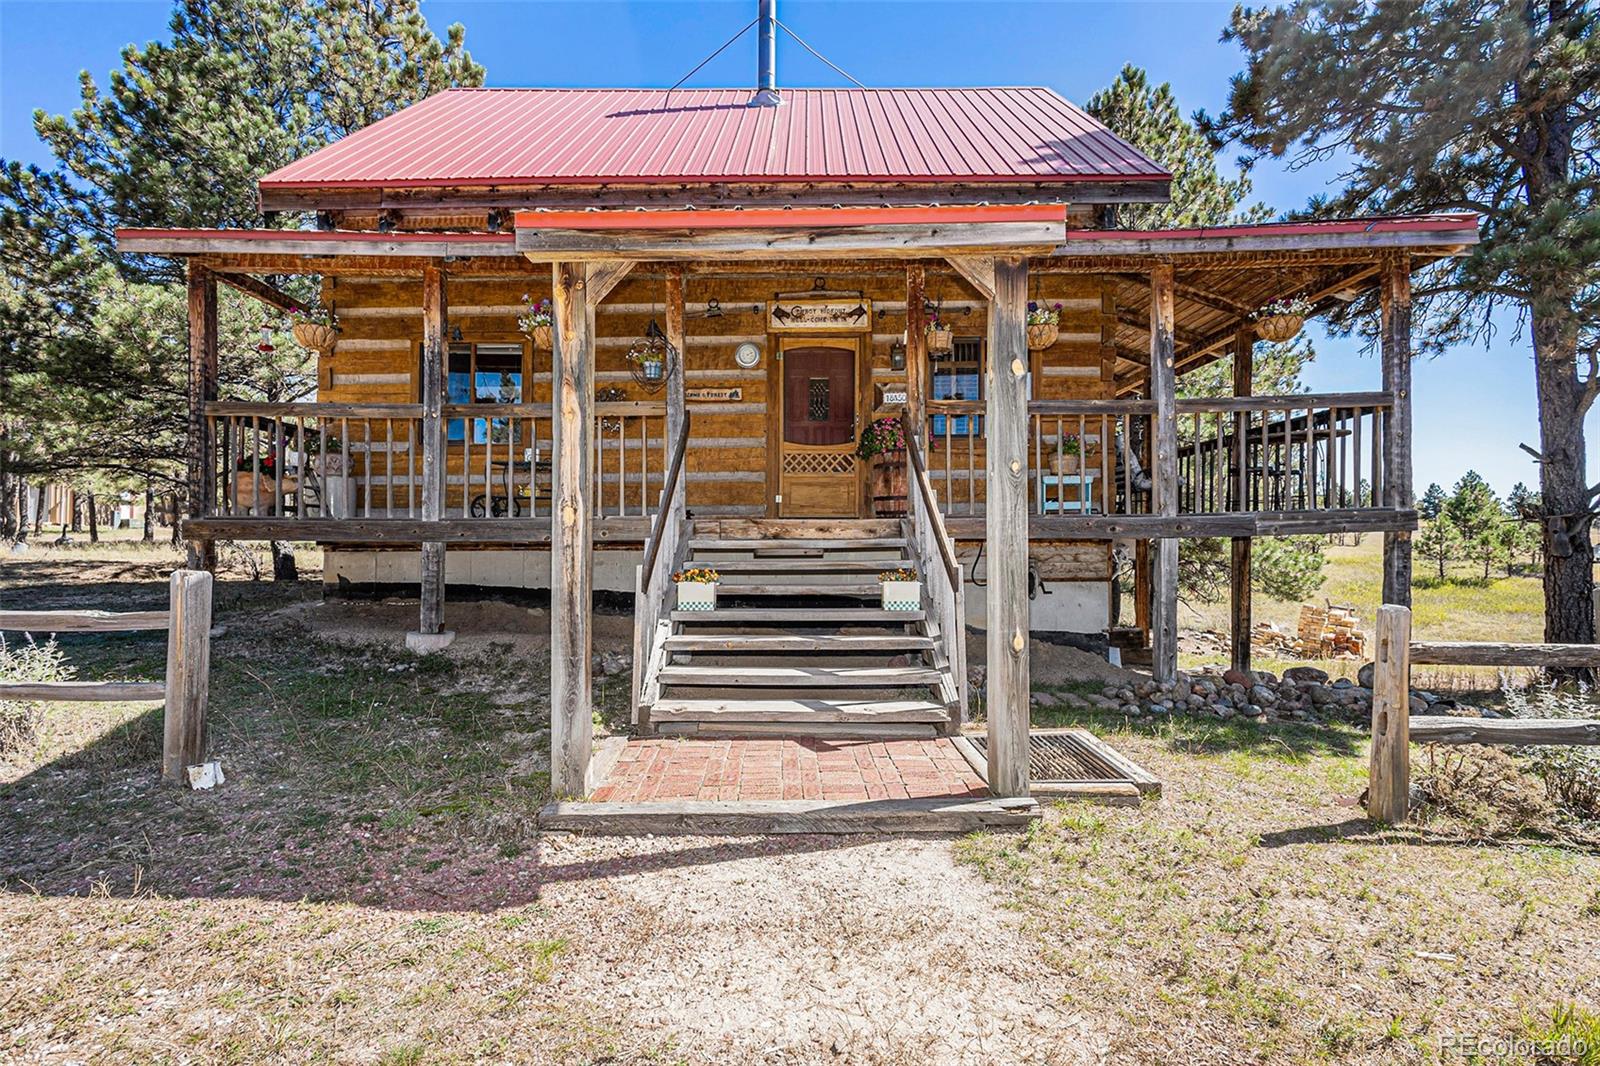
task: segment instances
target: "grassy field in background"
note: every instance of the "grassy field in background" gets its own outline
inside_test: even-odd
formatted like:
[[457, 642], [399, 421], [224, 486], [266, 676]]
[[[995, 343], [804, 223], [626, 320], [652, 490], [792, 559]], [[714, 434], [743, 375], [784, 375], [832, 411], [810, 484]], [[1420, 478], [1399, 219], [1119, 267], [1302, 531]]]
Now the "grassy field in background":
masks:
[[[1541, 579], [1537, 574], [1481, 581], [1481, 568], [1470, 565], [1450, 566], [1448, 582], [1438, 583], [1433, 565], [1419, 557], [1414, 564], [1413, 605], [1413, 635], [1416, 639], [1538, 642], [1543, 640], [1543, 600]], [[1323, 586], [1305, 600], [1278, 600], [1258, 591], [1253, 600], [1253, 618], [1293, 631], [1301, 602], [1354, 607], [1370, 638], [1381, 596], [1382, 537], [1367, 534], [1356, 545], [1327, 547]], [[1210, 604], [1187, 601], [1180, 607], [1180, 628], [1229, 632], [1227, 599]], [[1446, 682], [1490, 678], [1495, 671], [1437, 670], [1440, 687], [1454, 687]], [[1359, 663], [1319, 663], [1336, 675], [1353, 675]], [[1186, 655], [1183, 665], [1190, 666], [1222, 661], [1215, 655]], [[1273, 671], [1294, 664], [1293, 660], [1261, 659], [1256, 665]]]

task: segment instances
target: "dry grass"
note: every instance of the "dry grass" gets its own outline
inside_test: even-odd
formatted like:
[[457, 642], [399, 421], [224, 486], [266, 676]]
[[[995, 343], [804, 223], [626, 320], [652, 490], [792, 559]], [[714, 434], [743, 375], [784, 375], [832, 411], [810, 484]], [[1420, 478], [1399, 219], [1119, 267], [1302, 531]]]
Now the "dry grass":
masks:
[[[532, 814], [546, 794], [546, 663], [489, 643], [460, 660], [330, 643], [304, 628], [304, 611], [272, 611], [317, 596], [314, 586], [219, 584], [212, 737], [229, 783], [206, 794], [157, 787], [158, 711], [148, 706], [90, 705], [54, 709], [37, 752], [0, 770], [0, 1061], [431, 1062], [1269, 1063], [1524, 1062], [1532, 1055], [1457, 1054], [1454, 1039], [1595, 1040], [1600, 986], [1600, 856], [1445, 812], [1415, 831], [1376, 832], [1353, 805], [1364, 784], [1364, 739], [1355, 731], [1188, 721], [1130, 728], [1111, 716], [1049, 716], [1088, 724], [1165, 778], [1166, 798], [1141, 810], [1057, 807], [1027, 836], [923, 841], [865, 838], [589, 840], [536, 834]], [[158, 606], [165, 592], [161, 564], [87, 555], [6, 566], [0, 589], [9, 604]], [[64, 639], [81, 676], [158, 676], [162, 640], [155, 634]]]
[[1600, 854], [1536, 839], [1486, 838], [1483, 826], [1439, 813], [1418, 829], [1384, 831], [1367, 824], [1355, 803], [1365, 784], [1363, 737], [1340, 728], [1316, 729], [1180, 721], [1126, 731], [1107, 716], [1078, 717], [1165, 779], [1162, 802], [1137, 810], [1061, 806], [1025, 838], [985, 837], [963, 842], [957, 852], [1006, 893], [1063, 973], [1062, 1002], [1101, 1013], [1115, 1063], [1600, 1062], [1600, 1041], [1582, 1059], [1543, 1059], [1515, 1052], [1470, 1057], [1459, 1049], [1462, 1039], [1593, 1034], [1600, 1005]]
[[[1470, 566], [1451, 566], [1451, 581], [1438, 583], [1425, 560], [1415, 560], [1413, 600], [1413, 637], [1420, 640], [1472, 640], [1530, 642], [1543, 641], [1543, 601], [1539, 576], [1498, 577], [1484, 584]], [[1324, 585], [1305, 602], [1328, 602], [1355, 607], [1370, 638], [1381, 596], [1382, 537], [1364, 534], [1357, 545], [1327, 547]], [[1490, 690], [1498, 686], [1499, 671], [1485, 668], [1418, 667], [1414, 674], [1416, 687], [1434, 690], [1465, 692]], [[1228, 605], [1225, 600], [1217, 604], [1185, 603], [1180, 610], [1180, 624], [1186, 628], [1229, 631]], [[1301, 601], [1280, 601], [1257, 591], [1253, 600], [1253, 618], [1293, 630]], [[1334, 676], [1355, 677], [1358, 661], [1317, 661]], [[1258, 667], [1276, 672], [1304, 661], [1259, 657]], [[1223, 659], [1214, 656], [1185, 656], [1185, 666], [1220, 663]]]

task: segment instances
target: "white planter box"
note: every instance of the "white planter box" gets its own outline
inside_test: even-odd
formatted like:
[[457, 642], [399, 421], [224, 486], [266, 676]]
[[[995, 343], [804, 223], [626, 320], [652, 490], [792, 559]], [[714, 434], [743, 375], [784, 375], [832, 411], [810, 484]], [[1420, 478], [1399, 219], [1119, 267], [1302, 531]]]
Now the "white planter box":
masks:
[[922, 584], [920, 580], [881, 582], [881, 602], [883, 610], [898, 611], [922, 610]]
[[677, 609], [688, 611], [712, 611], [716, 608], [717, 588], [716, 583], [694, 582], [677, 582], [676, 586], [677, 592]]

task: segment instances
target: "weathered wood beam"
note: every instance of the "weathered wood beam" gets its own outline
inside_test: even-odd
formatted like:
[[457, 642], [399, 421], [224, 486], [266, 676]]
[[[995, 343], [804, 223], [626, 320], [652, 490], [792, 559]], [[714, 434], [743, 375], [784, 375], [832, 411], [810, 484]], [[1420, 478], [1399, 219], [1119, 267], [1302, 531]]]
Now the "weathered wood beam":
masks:
[[1413, 717], [1409, 723], [1410, 741], [1417, 743], [1456, 744], [1582, 746], [1600, 745], [1600, 721], [1576, 719], [1488, 719], [1459, 716], [1428, 716]]
[[[1174, 272], [1171, 264], [1163, 263], [1152, 267], [1150, 278], [1150, 397], [1156, 404], [1152, 479], [1152, 513], [1164, 516], [1176, 516], [1178, 509], [1177, 465], [1178, 461], [1174, 327]], [[1161, 684], [1176, 679], [1177, 651], [1178, 539], [1166, 536], [1157, 541], [1153, 555], [1152, 577], [1154, 588], [1152, 611], [1152, 677]]]
[[1464, 222], [1460, 227], [1429, 232], [1405, 231], [1298, 233], [1263, 233], [1235, 232], [1220, 240], [1218, 236], [1151, 236], [1123, 238], [1095, 236], [1093, 240], [1071, 240], [1054, 251], [1055, 255], [1077, 257], [1113, 257], [1139, 255], [1181, 257], [1191, 253], [1240, 252], [1296, 252], [1355, 249], [1369, 251], [1399, 248], [1452, 248], [1478, 243], [1476, 223]]
[[[684, 279], [682, 264], [674, 264], [668, 267], [665, 280], [664, 330], [669, 344], [679, 354], [667, 365], [665, 434], [668, 448], [672, 448], [682, 435], [686, 417], [685, 368], [686, 346]], [[678, 492], [683, 492], [684, 484], [680, 479]]]
[[584, 796], [592, 748], [591, 658], [592, 564], [591, 522], [594, 470], [591, 460], [593, 424], [590, 414], [594, 375], [594, 313], [587, 297], [588, 268], [581, 262], [558, 262], [552, 265], [555, 336], [554, 374], [554, 462], [552, 471], [554, 510], [551, 561], [551, 786], [556, 798]]
[[[1117, 323], [1147, 333], [1151, 327], [1148, 317], [1143, 317], [1131, 310], [1119, 307], [1116, 316]], [[1186, 344], [1197, 344], [1205, 342], [1208, 338], [1204, 335], [1188, 329], [1177, 327], [1174, 323], [1173, 334], [1176, 339]]]
[[1456, 665], [1557, 668], [1566, 667], [1600, 667], [1600, 645], [1574, 644], [1525, 644], [1490, 642], [1449, 642], [1413, 641], [1411, 645], [1411, 663], [1421, 665]]
[[[211, 422], [204, 415], [205, 404], [215, 400], [218, 393], [218, 352], [219, 338], [217, 286], [216, 275], [206, 267], [190, 264], [187, 273], [189, 343], [187, 473], [186, 479], [187, 513], [193, 519], [215, 511], [216, 483], [213, 468], [215, 449]], [[189, 569], [211, 571], [215, 566], [215, 547], [209, 542], [189, 541], [187, 552]]]
[[1409, 809], [1409, 701], [1411, 612], [1406, 606], [1387, 604], [1379, 607], [1376, 628], [1367, 810], [1370, 819], [1381, 823], [1398, 824], [1406, 820]]
[[622, 835], [669, 834], [725, 835], [903, 833], [964, 833], [982, 830], [1022, 830], [1042, 815], [1038, 804], [1028, 799], [971, 799], [953, 798], [858, 801], [797, 800], [743, 801], [683, 801], [636, 803], [602, 802], [557, 802], [545, 805], [538, 813], [538, 827], [543, 830]]
[[723, 229], [688, 231], [652, 230], [628, 231], [518, 229], [515, 247], [531, 260], [543, 262], [609, 260], [614, 259], [667, 260], [703, 257], [730, 259], [766, 259], [797, 253], [815, 257], [850, 256], [869, 258], [942, 257], [1000, 250], [1017, 253], [1048, 252], [1065, 232], [1065, 222], [1017, 221], [926, 224], [891, 224], [739, 230]]
[[276, 309], [286, 312], [292, 311], [302, 306], [302, 302], [295, 299], [276, 287], [247, 274], [233, 272], [217, 271], [217, 277], [224, 283], [241, 292], [251, 296]]
[[[1259, 537], [1348, 532], [1380, 533], [1388, 530], [1417, 528], [1416, 510], [1365, 509], [1323, 509], [1306, 511], [1163, 515], [1155, 514], [1117, 515], [1035, 515], [1030, 518], [1030, 535], [1035, 539], [1101, 539], [1144, 538]], [[950, 518], [946, 523], [957, 540], [974, 539], [978, 519]]]
[[[1248, 672], [1251, 666], [1252, 594], [1251, 552], [1252, 540], [1248, 537], [1233, 537], [1230, 542], [1231, 662], [1234, 669]], [[1253, 393], [1253, 353], [1255, 333], [1248, 325], [1242, 325], [1235, 333], [1232, 374], [1234, 397], [1247, 397]], [[1249, 414], [1240, 411], [1234, 418], [1235, 441], [1245, 440]], [[1235, 485], [1241, 479], [1229, 478]]]
[[[414, 546], [429, 540], [459, 545], [548, 544], [552, 525], [550, 518], [447, 518], [436, 522], [410, 518], [313, 519], [236, 516], [184, 521], [183, 535], [212, 540], [294, 540], [320, 543], [371, 546]], [[649, 532], [651, 518], [639, 516], [604, 516], [594, 519], [594, 541], [617, 544], [641, 543]]]
[[[424, 521], [438, 521], [444, 518], [446, 463], [446, 442], [442, 413], [448, 352], [448, 313], [445, 275], [437, 266], [423, 270], [423, 311], [421, 393], [422, 418], [419, 431], [422, 454], [421, 514]], [[419, 631], [423, 639], [443, 634], [443, 615], [445, 591], [445, 544], [440, 541], [425, 541], [421, 547], [421, 598]]]
[[169, 586], [169, 624], [163, 729], [162, 778], [168, 784], [183, 784], [188, 767], [205, 762], [208, 743], [209, 660], [213, 579], [211, 573], [180, 569], [171, 575]]
[[165, 686], [160, 682], [133, 682], [63, 681], [31, 682], [0, 682], [0, 700], [17, 701], [86, 702], [158, 701], [165, 698]]
[[906, 331], [905, 350], [907, 385], [906, 409], [919, 440], [925, 440], [928, 433], [927, 402], [931, 391], [930, 386], [926, 331], [926, 267], [921, 263], [908, 263], [905, 268], [906, 292]]
[[167, 611], [112, 612], [97, 610], [44, 610], [40, 611], [0, 611], [0, 632], [57, 633], [80, 632], [116, 632], [167, 628], [169, 616]]
[[[1408, 509], [1413, 504], [1411, 366], [1411, 318], [1410, 259], [1404, 255], [1396, 255], [1386, 265], [1380, 292], [1383, 390], [1393, 396], [1393, 405], [1384, 423], [1382, 486], [1385, 506]], [[1411, 601], [1412, 539], [1409, 531], [1395, 531], [1384, 534], [1383, 602], [1409, 606]]]
[[1001, 797], [1026, 796], [1029, 782], [1029, 732], [1031, 701], [1029, 654], [1027, 404], [1031, 390], [1026, 334], [1027, 260], [1008, 257], [995, 260], [993, 296], [989, 310], [986, 424], [987, 660], [988, 778], [991, 791]]
[[996, 259], [992, 254], [981, 256], [955, 256], [947, 257], [948, 264], [976, 290], [980, 297], [991, 301], [995, 298], [996, 284]]
[[592, 316], [606, 296], [628, 275], [635, 265], [635, 261], [628, 259], [610, 259], [588, 263], [586, 270], [587, 275], [584, 290], [586, 305], [586, 313]]

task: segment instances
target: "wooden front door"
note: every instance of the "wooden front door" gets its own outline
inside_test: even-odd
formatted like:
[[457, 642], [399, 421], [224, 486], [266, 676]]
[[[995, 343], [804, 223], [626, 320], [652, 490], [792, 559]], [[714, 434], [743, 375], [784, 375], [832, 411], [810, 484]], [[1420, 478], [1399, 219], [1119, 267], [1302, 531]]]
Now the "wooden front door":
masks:
[[858, 391], [857, 348], [834, 343], [808, 341], [782, 351], [781, 392], [780, 515], [788, 517], [857, 517], [860, 497], [856, 443]]

